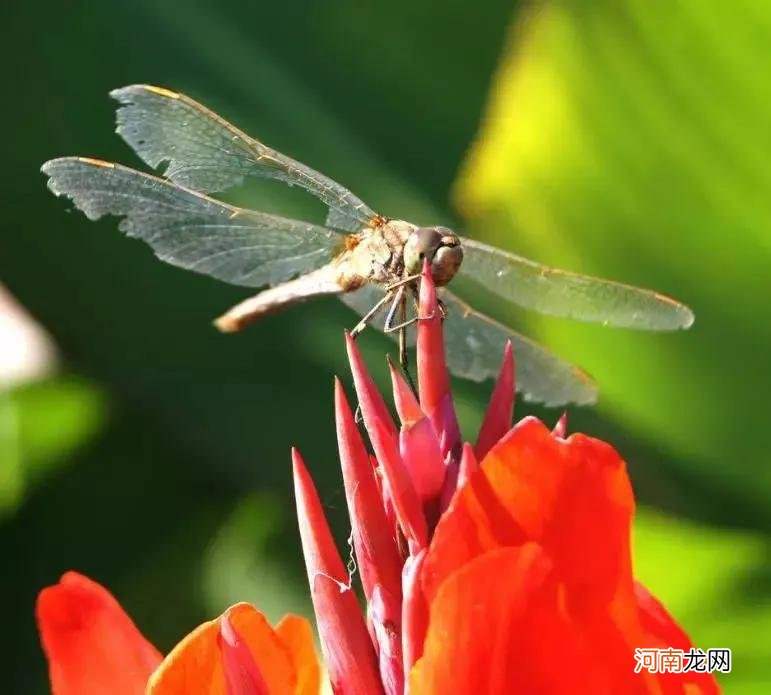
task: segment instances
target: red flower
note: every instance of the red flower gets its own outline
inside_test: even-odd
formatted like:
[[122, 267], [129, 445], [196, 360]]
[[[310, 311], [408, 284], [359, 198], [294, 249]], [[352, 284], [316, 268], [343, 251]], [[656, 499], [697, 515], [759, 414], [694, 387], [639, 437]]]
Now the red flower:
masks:
[[[689, 695], [718, 693], [711, 674], [636, 672], [635, 648], [690, 649], [691, 641], [660, 604], [633, 578], [629, 542], [634, 500], [624, 463], [609, 444], [578, 434], [566, 438], [564, 415], [552, 432], [532, 417], [511, 426], [514, 392], [514, 364], [510, 345], [505, 350], [502, 368], [475, 447], [462, 444], [444, 359], [441, 324], [431, 277], [425, 268], [420, 291], [420, 316], [417, 349], [419, 401], [396, 369], [391, 369], [399, 426], [395, 424], [350, 337], [347, 344], [357, 395], [374, 456], [369, 455], [339, 381], [335, 385], [337, 435], [354, 549], [366, 605], [366, 617], [350, 584], [349, 571], [337, 551], [312, 480], [298, 452], [293, 452], [294, 481], [302, 544], [325, 662], [335, 693], [349, 695], [443, 695], [447, 693], [639, 694]], [[319, 668], [306, 621], [289, 615], [274, 630], [255, 608], [241, 603], [193, 631], [163, 660], [104, 588], [71, 572], [39, 595], [38, 620], [55, 695], [137, 694], [310, 695], [319, 691]]]
[[200, 693], [212, 695], [318, 695], [320, 682], [318, 661], [314, 651], [311, 628], [304, 618], [287, 615], [274, 630], [259, 612], [247, 603], [230, 607], [219, 619], [201, 625], [180, 642], [165, 659], [142, 635], [111, 594], [100, 585], [77, 573], [69, 572], [57, 584], [41, 591], [37, 604], [37, 620], [43, 646], [48, 659], [52, 692], [56, 695], [188, 695]]
[[580, 434], [564, 439], [566, 423], [563, 416], [553, 433], [533, 417], [511, 426], [514, 390], [514, 360], [509, 346], [475, 447], [462, 445], [445, 364], [441, 324], [431, 277], [425, 268], [420, 291], [420, 316], [417, 345], [419, 403], [397, 370], [392, 369], [395, 405], [401, 424], [395, 425], [351, 338], [346, 339], [356, 392], [374, 457], [369, 456], [339, 381], [334, 385], [338, 441], [355, 551], [367, 609], [365, 621], [350, 585], [347, 570], [334, 544], [313, 484], [298, 452], [293, 453], [298, 516], [320, 637], [333, 688], [338, 694], [403, 693], [407, 684], [412, 695], [454, 693], [718, 693], [711, 674], [635, 672], [635, 648], [690, 648], [690, 641], [660, 604], [633, 580], [629, 542], [634, 499], [624, 463], [610, 445]]

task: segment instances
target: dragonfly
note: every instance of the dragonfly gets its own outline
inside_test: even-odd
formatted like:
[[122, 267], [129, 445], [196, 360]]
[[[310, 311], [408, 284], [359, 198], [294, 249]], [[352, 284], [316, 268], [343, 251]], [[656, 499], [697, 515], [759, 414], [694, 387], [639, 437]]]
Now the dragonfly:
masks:
[[[41, 166], [53, 194], [67, 197], [92, 221], [107, 215], [120, 216], [119, 230], [150, 245], [162, 261], [236, 285], [262, 289], [224, 313], [214, 324], [222, 331], [234, 332], [261, 318], [315, 298], [336, 295], [362, 317], [351, 333], [355, 336], [369, 324], [399, 339], [400, 362], [407, 369], [408, 329], [417, 319], [416, 299], [422, 265], [427, 262], [440, 299], [448, 367], [454, 375], [479, 382], [496, 376], [505, 343], [511, 341], [516, 357], [516, 387], [525, 399], [552, 406], [595, 403], [598, 388], [586, 373], [517, 331], [475, 309], [462, 293], [448, 289], [456, 276], [491, 294], [505, 306], [519, 307], [548, 315], [626, 328], [669, 331], [688, 328], [695, 318], [688, 306], [654, 291], [550, 267], [437, 226], [424, 226], [378, 214], [343, 185], [257, 140], [186, 95], [157, 86], [132, 85], [109, 92], [118, 103], [116, 131], [159, 176], [91, 157], [59, 157]], [[244, 183], [250, 177], [274, 179], [307, 190], [328, 208], [324, 226], [227, 204], [211, 196]]]

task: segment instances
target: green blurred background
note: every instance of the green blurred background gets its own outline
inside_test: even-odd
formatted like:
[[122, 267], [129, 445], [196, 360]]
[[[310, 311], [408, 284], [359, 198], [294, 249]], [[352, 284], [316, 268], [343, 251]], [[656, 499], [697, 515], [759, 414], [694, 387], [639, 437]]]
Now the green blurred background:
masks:
[[[262, 139], [345, 183], [377, 210], [420, 222], [444, 222], [541, 261], [647, 286], [687, 300], [698, 317], [693, 330], [679, 335], [644, 335], [522, 315], [521, 326], [596, 376], [603, 394], [597, 408], [570, 410], [568, 427], [605, 438], [627, 459], [641, 507], [635, 528], [635, 572], [665, 602], [700, 647], [732, 647], [735, 671], [721, 681], [729, 694], [770, 692], [771, 630], [769, 399], [771, 392], [771, 51], [771, 5], [763, 0], [569, 0], [533, 3], [402, 0], [372, 4], [346, 0], [259, 2], [45, 0], [41, 3], [7, 2], [0, 10], [5, 81], [0, 281], [48, 334], [57, 354], [23, 378], [0, 372], [0, 522], [3, 693], [44, 694], [48, 683], [33, 620], [34, 596], [67, 569], [78, 569], [110, 587], [151, 640], [165, 650], [190, 629], [236, 600], [252, 600], [274, 618], [289, 610], [309, 611], [290, 489], [289, 446], [301, 447], [342, 541], [347, 531], [333, 436], [332, 376], [348, 377], [341, 337], [354, 316], [334, 300], [303, 307], [235, 337], [217, 335], [208, 322], [246, 293], [156, 262], [146, 247], [120, 236], [112, 219], [93, 224], [48, 193], [38, 166], [55, 155], [78, 154], [139, 163], [113, 131], [112, 88], [136, 82], [155, 83], [188, 93]], [[268, 184], [235, 192], [240, 201], [318, 220], [322, 210], [298, 193]], [[464, 433], [473, 439], [491, 385], [456, 384]], [[375, 334], [361, 340], [382, 385], [386, 384], [382, 354], [392, 344]], [[6, 330], [2, 354], [32, 350]], [[552, 423], [560, 414], [519, 403], [517, 417], [532, 412]]]

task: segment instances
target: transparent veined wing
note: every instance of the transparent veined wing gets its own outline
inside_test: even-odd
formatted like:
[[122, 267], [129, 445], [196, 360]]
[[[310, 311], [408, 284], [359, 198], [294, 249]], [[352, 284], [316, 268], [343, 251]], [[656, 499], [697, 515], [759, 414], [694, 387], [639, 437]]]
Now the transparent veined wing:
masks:
[[576, 367], [563, 360], [535, 342], [473, 309], [450, 291], [441, 288], [438, 293], [447, 308], [447, 316], [444, 321], [444, 336], [449, 370], [455, 375], [476, 381], [497, 377], [506, 341], [511, 340], [515, 359], [515, 371], [516, 389], [523, 394], [525, 400], [556, 406], [572, 403], [582, 405], [597, 402], [597, 387], [589, 376]]
[[460, 271], [461, 276], [483, 287], [509, 302], [544, 314], [621, 327], [650, 330], [673, 330], [687, 328], [693, 323], [693, 314], [689, 308], [673, 299], [650, 290], [552, 268], [471, 239], [463, 239], [464, 258]]
[[[597, 388], [591, 379], [579, 369], [559, 358], [540, 345], [505, 326], [474, 310], [447, 289], [441, 287], [438, 292], [448, 311], [443, 327], [448, 367], [453, 375], [479, 382], [497, 377], [506, 341], [511, 340], [514, 349], [516, 372], [516, 387], [526, 400], [557, 406], [570, 403], [591, 404], [597, 400]], [[383, 295], [383, 289], [373, 285], [366, 285], [360, 289], [340, 296], [340, 300], [363, 317]], [[386, 312], [382, 311], [370, 324], [382, 332]], [[414, 330], [408, 328], [408, 343], [414, 343]], [[397, 339], [397, 334], [392, 332], [391, 337]]]
[[255, 287], [278, 283], [321, 266], [332, 258], [341, 247], [343, 238], [339, 233], [307, 223], [231, 206], [165, 180], [116, 164], [87, 158], [67, 157], [52, 160], [43, 164], [42, 171], [49, 176], [48, 186], [57, 196], [66, 196], [93, 221], [107, 214], [124, 217], [118, 228], [129, 236], [141, 239], [151, 246], [159, 258], [171, 264], [242, 286]]
[[117, 131], [145, 162], [155, 169], [166, 162], [162, 175], [178, 184], [203, 192], [219, 192], [239, 184], [248, 176], [271, 178], [302, 187], [321, 200], [329, 209], [327, 225], [347, 231], [357, 231], [375, 218], [376, 214], [361, 200], [337, 182], [249, 136], [207, 108], [187, 96], [163, 88], [146, 85], [133, 85], [111, 91], [110, 95], [122, 104], [117, 111]]

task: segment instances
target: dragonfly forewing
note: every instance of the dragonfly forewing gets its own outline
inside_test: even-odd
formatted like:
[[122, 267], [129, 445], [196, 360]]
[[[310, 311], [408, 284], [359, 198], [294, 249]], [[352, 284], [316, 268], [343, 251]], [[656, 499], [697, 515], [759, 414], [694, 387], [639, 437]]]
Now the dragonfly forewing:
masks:
[[212, 276], [233, 284], [250, 287], [273, 285], [320, 267], [329, 261], [341, 247], [343, 236], [337, 232], [308, 223], [232, 206], [159, 178], [116, 164], [88, 158], [68, 157], [48, 161], [41, 170], [49, 176], [48, 186], [56, 195], [69, 197], [92, 221], [108, 214], [124, 217], [119, 226], [126, 235], [141, 239], [151, 246], [159, 258], [173, 265]]
[[206, 107], [185, 95], [162, 88], [146, 85], [132, 85], [111, 91], [111, 96], [122, 104], [117, 111], [117, 131], [147, 164], [155, 168], [166, 162], [164, 176], [177, 183], [202, 192], [218, 192], [240, 184], [249, 176], [271, 178], [302, 187], [323, 202], [329, 209], [328, 225], [347, 231], [357, 231], [378, 216], [367, 205], [339, 183], [251, 137]]

